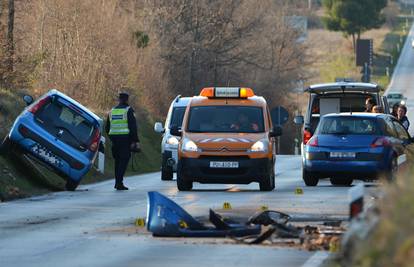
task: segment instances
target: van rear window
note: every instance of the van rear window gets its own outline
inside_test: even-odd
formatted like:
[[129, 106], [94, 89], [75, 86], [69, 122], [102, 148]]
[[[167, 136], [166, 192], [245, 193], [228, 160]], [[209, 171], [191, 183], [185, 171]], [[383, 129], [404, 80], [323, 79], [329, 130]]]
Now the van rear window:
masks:
[[264, 124], [263, 111], [261, 107], [239, 106], [198, 106], [190, 108], [189, 120], [187, 128], [187, 132], [205, 132], [214, 133], [218, 132], [233, 133], [257, 133], [264, 132]]

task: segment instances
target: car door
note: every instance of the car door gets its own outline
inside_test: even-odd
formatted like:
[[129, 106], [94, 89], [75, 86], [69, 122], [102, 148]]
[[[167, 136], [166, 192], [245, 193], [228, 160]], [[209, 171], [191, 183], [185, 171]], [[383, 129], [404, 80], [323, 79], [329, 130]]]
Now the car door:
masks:
[[400, 144], [398, 149], [399, 153], [397, 161], [398, 165], [401, 170], [408, 170], [414, 159], [414, 144], [408, 132], [404, 127], [397, 119], [393, 118], [392, 117], [392, 122], [397, 133]]
[[386, 96], [382, 96], [382, 101], [385, 115], [386, 114], [390, 114], [390, 108], [387, 97]]

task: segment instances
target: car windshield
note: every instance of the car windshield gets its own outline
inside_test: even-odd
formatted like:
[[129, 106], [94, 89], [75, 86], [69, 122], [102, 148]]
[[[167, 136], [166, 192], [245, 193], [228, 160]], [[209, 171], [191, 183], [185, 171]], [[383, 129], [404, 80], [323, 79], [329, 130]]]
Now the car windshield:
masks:
[[351, 135], [368, 135], [379, 134], [380, 130], [376, 118], [349, 117], [345, 116], [340, 117], [328, 117], [322, 118], [321, 122], [316, 130], [316, 134], [328, 134]]
[[389, 98], [396, 98], [394, 99], [402, 98], [402, 94], [390, 94], [386, 97]]
[[219, 132], [232, 133], [230, 132], [245, 133], [255, 133], [264, 132], [264, 121], [262, 108], [258, 107], [240, 106], [198, 106], [190, 108], [189, 120], [187, 128], [187, 132], [207, 132], [212, 133]]
[[170, 122], [170, 128], [173, 126], [181, 127], [182, 125], [183, 119], [185, 112], [186, 107], [176, 107], [175, 109], [174, 107], [172, 114]]
[[94, 125], [76, 111], [66, 106], [55, 99], [52, 101], [46, 104], [36, 112], [36, 121], [47, 131], [54, 136], [55, 136], [65, 143], [79, 150], [85, 151], [94, 131]]

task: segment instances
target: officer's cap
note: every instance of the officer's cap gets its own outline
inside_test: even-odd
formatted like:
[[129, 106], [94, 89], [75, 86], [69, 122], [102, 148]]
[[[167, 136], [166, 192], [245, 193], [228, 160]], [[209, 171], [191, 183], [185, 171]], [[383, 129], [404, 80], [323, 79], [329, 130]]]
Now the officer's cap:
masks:
[[128, 100], [129, 96], [130, 95], [126, 92], [120, 92], [119, 95], [119, 99], [124, 100]]

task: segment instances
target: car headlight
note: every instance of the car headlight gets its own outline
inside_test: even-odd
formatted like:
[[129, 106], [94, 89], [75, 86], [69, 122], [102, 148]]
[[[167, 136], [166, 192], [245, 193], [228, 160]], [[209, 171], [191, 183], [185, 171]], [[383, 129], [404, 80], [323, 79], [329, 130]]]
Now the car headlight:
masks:
[[268, 150], [268, 141], [266, 140], [259, 140], [251, 146], [250, 151], [251, 152], [267, 152]]
[[192, 141], [188, 139], [184, 139], [183, 142], [182, 147], [182, 151], [189, 152], [194, 152], [198, 151], [198, 148], [196, 144]]
[[168, 138], [166, 142], [167, 144], [176, 146], [177, 145], [179, 144], [179, 141], [176, 137], [172, 136]]
[[406, 103], [403, 99], [400, 103], [401, 105], [405, 105]]

